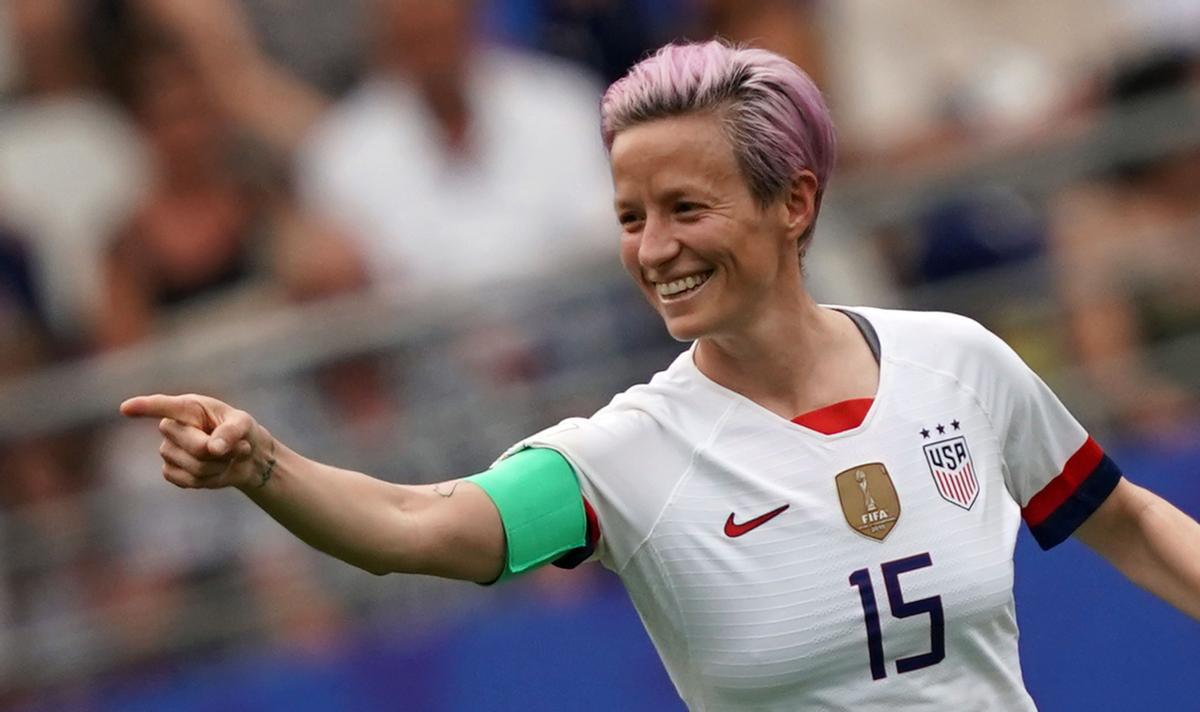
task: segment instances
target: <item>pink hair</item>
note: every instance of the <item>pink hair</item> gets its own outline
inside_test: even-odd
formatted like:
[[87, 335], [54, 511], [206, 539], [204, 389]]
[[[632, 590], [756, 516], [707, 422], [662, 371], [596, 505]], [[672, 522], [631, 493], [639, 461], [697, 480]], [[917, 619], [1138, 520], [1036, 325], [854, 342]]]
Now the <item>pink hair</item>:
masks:
[[783, 57], [769, 51], [728, 45], [715, 39], [704, 43], [668, 44], [634, 66], [606, 90], [601, 103], [601, 131], [606, 148], [610, 149], [617, 134], [635, 125], [666, 117], [705, 112], [720, 116], [752, 194], [765, 206], [784, 195], [800, 170], [809, 169], [818, 180], [818, 199], [823, 192], [835, 162], [836, 142], [831, 117], [818, 88], [803, 70]]

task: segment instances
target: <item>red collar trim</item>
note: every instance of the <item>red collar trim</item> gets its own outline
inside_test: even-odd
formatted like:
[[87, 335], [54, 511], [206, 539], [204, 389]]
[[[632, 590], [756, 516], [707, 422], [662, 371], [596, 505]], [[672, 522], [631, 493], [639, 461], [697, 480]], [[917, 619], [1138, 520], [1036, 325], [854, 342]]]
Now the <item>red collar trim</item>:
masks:
[[843, 401], [807, 412], [792, 419], [794, 423], [826, 435], [832, 435], [856, 428], [862, 424], [873, 403], [874, 398], [862, 398]]

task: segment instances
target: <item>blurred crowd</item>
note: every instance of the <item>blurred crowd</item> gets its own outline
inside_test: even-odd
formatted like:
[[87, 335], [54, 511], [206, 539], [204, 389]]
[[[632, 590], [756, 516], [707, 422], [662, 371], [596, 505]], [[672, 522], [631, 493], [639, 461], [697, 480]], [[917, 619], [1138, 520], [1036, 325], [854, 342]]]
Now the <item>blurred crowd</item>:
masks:
[[[249, 388], [206, 375], [196, 383], [238, 390], [230, 396], [304, 451], [398, 481], [426, 480], [485, 467], [503, 441], [598, 403], [624, 376], [569, 379], [573, 372], [603, 373], [616, 356], [673, 349], [632, 293], [612, 281], [616, 228], [597, 120], [600, 91], [647, 51], [670, 39], [722, 37], [779, 51], [805, 68], [825, 91], [840, 130], [841, 162], [807, 267], [815, 292], [826, 301], [940, 308], [969, 313], [1001, 332], [1039, 369], [1068, 369], [1106, 428], [1163, 439], [1197, 413], [1196, 340], [1200, 318], [1200, 3], [1193, 0], [1077, 0], [968, 3], [952, 0], [168, 0], [0, 0], [0, 388], [57, 364], [149, 346], [175, 334], [234, 328], [250, 331], [282, 309], [350, 295], [374, 294], [398, 304], [478, 303], [481, 317], [394, 350], [313, 364], [301, 378]], [[155, 431], [104, 420], [0, 442], [0, 704], [51, 683], [164, 664], [173, 655], [262, 639], [306, 649], [335, 637], [361, 606], [340, 594], [347, 583], [238, 498], [177, 493], [157, 479]], [[546, 283], [557, 290], [524, 310], [496, 308], [500, 295]], [[547, 406], [536, 386], [558, 378], [596, 391]], [[520, 413], [489, 410], [496, 392], [524, 405]], [[436, 418], [423, 407], [440, 399], [465, 404]], [[563, 277], [575, 274], [579, 288], [562, 292]], [[894, 194], [905, 198], [898, 209], [880, 209]]]

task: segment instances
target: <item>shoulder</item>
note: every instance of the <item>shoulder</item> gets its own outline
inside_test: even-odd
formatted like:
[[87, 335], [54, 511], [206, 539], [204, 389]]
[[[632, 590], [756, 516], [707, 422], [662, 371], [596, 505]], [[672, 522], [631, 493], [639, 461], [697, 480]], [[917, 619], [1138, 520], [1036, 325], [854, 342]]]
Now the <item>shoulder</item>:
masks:
[[[943, 386], [966, 391], [1003, 428], [1007, 428], [1017, 413], [1028, 415], [1035, 410], [1058, 411], [1063, 409], [1053, 392], [1005, 341], [974, 320], [960, 315], [941, 312], [910, 312], [887, 310], [861, 310], [862, 314], [872, 321], [880, 332], [883, 358], [902, 370], [925, 373]], [[1043, 431], [1051, 426], [1023, 417], [1022, 427], [1032, 426]]]
[[879, 333], [882, 359], [901, 371], [929, 376], [944, 387], [962, 390], [970, 394], [990, 413], [1006, 412], [1035, 395], [1045, 398], [1047, 391], [1037, 376], [1014, 350], [1002, 339], [975, 320], [954, 313], [855, 308], [870, 321]]
[[985, 337], [991, 333], [978, 322], [968, 317], [956, 313], [940, 311], [925, 311], [855, 306], [844, 309], [863, 315], [878, 330], [886, 333], [906, 347], [921, 342], [923, 334], [934, 333], [951, 338], [956, 341], [971, 342]]
[[705, 440], [718, 425], [734, 401], [706, 384], [692, 363], [691, 350], [680, 355], [668, 368], [658, 373], [646, 383], [634, 386], [614, 397], [611, 402], [588, 418], [570, 418], [531, 437], [516, 446], [543, 445], [566, 451], [575, 458], [595, 465], [602, 471], [604, 462], [625, 465], [655, 461], [662, 467], [669, 460], [689, 458], [692, 450]]
[[876, 328], [881, 341], [883, 357], [925, 366], [937, 370], [947, 370], [958, 373], [973, 366], [1019, 363], [1020, 359], [1002, 339], [974, 319], [950, 312], [901, 310], [861, 307], [855, 307], [850, 310], [861, 314]]
[[542, 447], [558, 451], [574, 467], [585, 499], [598, 515], [611, 566], [620, 571], [653, 528], [691, 466], [696, 452], [703, 448], [736, 404], [700, 380], [687, 350], [673, 364], [646, 383], [628, 389], [590, 417], [568, 419], [518, 444], [514, 449]]

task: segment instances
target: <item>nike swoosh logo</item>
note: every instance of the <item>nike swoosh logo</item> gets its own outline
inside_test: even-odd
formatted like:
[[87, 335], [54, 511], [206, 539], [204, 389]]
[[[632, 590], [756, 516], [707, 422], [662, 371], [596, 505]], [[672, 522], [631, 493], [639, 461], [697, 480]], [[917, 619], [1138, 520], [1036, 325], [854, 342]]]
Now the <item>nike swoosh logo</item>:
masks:
[[785, 504], [773, 510], [745, 522], [739, 524], [734, 521], [734, 513], [730, 514], [725, 524], [724, 529], [725, 535], [731, 538], [739, 537], [766, 523], [781, 514], [789, 508], [791, 504]]

